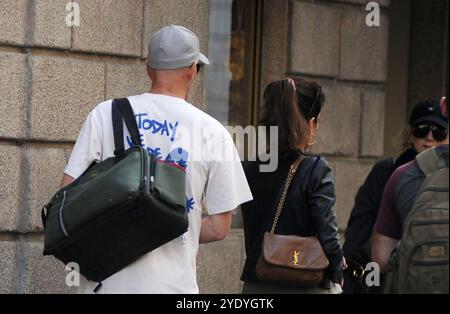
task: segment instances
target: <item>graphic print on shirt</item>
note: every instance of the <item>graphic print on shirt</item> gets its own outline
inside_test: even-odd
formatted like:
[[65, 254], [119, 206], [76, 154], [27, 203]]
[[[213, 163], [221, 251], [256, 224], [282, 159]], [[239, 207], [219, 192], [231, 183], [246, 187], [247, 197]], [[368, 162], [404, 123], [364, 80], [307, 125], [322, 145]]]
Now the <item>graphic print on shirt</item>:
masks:
[[155, 119], [145, 118], [149, 115], [146, 113], [137, 113], [136, 118], [137, 124], [139, 129], [144, 131], [151, 132], [151, 134], [156, 134], [169, 137], [172, 142], [175, 140], [176, 133], [179, 123], [178, 121], [172, 123], [165, 120], [162, 122], [158, 121]]
[[180, 147], [173, 150], [169, 153], [165, 159], [166, 162], [174, 163], [184, 168], [185, 169], [187, 169], [187, 162], [189, 159], [189, 153]]
[[190, 197], [186, 197], [186, 203], [185, 210], [188, 215], [194, 208], [195, 202], [193, 197], [189, 198]]
[[[140, 134], [141, 138], [141, 142], [139, 146], [140, 146], [146, 149], [147, 151], [149, 156], [151, 155], [155, 155], [157, 158], [158, 159], [162, 160], [162, 155], [161, 148], [159, 147], [151, 148], [153, 147], [145, 147], [145, 144], [143, 138], [143, 134]], [[135, 145], [136, 145], [132, 139], [128, 136], [126, 136], [126, 140], [130, 148]]]
[[149, 155], [153, 155], [156, 156], [157, 159], [162, 159], [161, 150], [162, 149], [158, 147], [156, 148], [147, 147], [147, 151]]

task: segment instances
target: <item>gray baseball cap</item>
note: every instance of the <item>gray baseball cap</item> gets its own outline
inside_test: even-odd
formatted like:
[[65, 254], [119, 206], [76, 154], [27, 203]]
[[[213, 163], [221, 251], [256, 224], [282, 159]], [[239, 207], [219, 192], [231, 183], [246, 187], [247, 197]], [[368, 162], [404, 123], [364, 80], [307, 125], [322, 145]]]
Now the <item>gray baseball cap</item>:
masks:
[[161, 29], [154, 34], [151, 39], [148, 46], [148, 64], [152, 69], [161, 70], [171, 70], [191, 66], [194, 62], [198, 62], [202, 64], [209, 64], [208, 58], [200, 52], [199, 38], [191, 31], [183, 26], [170, 25]]

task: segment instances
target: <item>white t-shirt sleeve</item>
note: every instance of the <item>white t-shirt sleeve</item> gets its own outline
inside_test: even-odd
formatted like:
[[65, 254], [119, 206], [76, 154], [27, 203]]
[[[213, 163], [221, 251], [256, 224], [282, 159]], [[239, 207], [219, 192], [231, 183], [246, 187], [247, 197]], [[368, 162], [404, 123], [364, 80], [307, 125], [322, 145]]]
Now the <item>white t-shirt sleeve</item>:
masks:
[[64, 173], [74, 178], [78, 178], [94, 161], [98, 162], [101, 160], [102, 152], [101, 138], [100, 138], [95, 118], [91, 111], [86, 119], [77, 139], [77, 140], [73, 149], [68, 163], [64, 171]]
[[210, 165], [208, 173], [208, 178], [205, 196], [205, 204], [209, 215], [218, 214], [233, 210], [241, 204], [253, 199], [237, 150], [229, 134], [227, 134], [222, 142], [223, 148], [227, 150], [231, 153], [232, 157], [225, 160], [221, 156], [217, 156], [210, 161]]

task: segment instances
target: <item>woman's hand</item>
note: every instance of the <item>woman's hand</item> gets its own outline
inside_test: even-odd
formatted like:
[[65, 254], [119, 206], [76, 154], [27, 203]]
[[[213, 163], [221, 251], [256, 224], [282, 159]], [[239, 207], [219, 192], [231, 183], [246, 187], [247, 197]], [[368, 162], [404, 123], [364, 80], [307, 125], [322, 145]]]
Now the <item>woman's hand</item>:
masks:
[[347, 265], [346, 260], [344, 256], [343, 258], [343, 270], [346, 270], [348, 267], [348, 263]]

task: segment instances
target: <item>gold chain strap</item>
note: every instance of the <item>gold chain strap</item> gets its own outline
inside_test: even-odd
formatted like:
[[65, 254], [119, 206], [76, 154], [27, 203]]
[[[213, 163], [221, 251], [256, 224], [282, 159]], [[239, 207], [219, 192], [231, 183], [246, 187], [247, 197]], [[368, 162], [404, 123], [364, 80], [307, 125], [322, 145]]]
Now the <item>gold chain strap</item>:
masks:
[[287, 196], [287, 193], [293, 178], [300, 164], [303, 160], [306, 157], [302, 155], [298, 158], [296, 162], [293, 163], [290, 167], [287, 179], [286, 178], [285, 186], [278, 205], [273, 224], [270, 232], [272, 235], [275, 231], [276, 226], [278, 223], [279, 218]]

